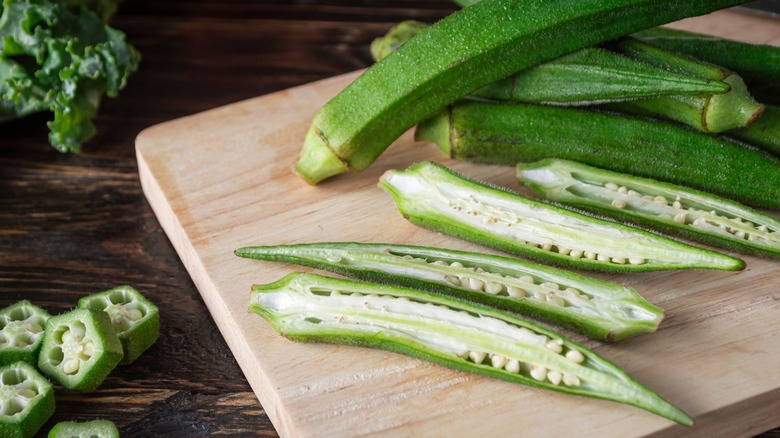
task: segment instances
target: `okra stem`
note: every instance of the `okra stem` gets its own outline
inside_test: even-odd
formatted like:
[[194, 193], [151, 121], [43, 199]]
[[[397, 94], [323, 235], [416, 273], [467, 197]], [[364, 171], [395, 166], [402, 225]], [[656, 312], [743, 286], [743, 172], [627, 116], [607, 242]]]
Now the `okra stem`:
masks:
[[[522, 71], [509, 77], [487, 85], [473, 92], [470, 96], [490, 100], [567, 105], [582, 105], [630, 100], [675, 94], [694, 95], [726, 93], [730, 90], [730, 85], [720, 80], [675, 73], [669, 70], [633, 60], [622, 55], [600, 48], [589, 47]], [[377, 62], [425, 29], [425, 24], [409, 19], [393, 27], [384, 37], [376, 39], [371, 46], [372, 54]]]
[[681, 410], [637, 382], [616, 366], [585, 347], [519, 317], [461, 301], [412, 289], [324, 277], [315, 274], [293, 273], [274, 283], [252, 286], [250, 309], [264, 318], [282, 335], [298, 341], [335, 343], [376, 348], [404, 354], [431, 361], [450, 368], [566, 393], [610, 400], [635, 406], [687, 426], [693, 425], [693, 420]]
[[603, 341], [614, 342], [636, 334], [654, 332], [663, 318], [663, 310], [649, 303], [632, 288], [587, 277], [558, 269], [505, 257], [439, 248], [391, 244], [372, 244], [341, 242], [292, 245], [244, 247], [235, 251], [238, 256], [254, 259], [293, 263], [325, 270], [363, 280], [405, 286], [448, 295], [549, 321]]
[[684, 2], [673, 0], [563, 0], [551, 8], [546, 0], [486, 0], [454, 13], [428, 28], [382, 61], [372, 66], [319, 110], [310, 126], [296, 170], [307, 181], [312, 184], [350, 169], [365, 169], [395, 140], [406, 131], [452, 102], [483, 86], [522, 70], [582, 48], [649, 27], [743, 3], [736, 0], [699, 0]]
[[510, 165], [550, 158], [567, 159], [607, 169], [695, 188], [754, 206], [780, 209], [780, 159], [769, 154], [728, 140], [693, 131], [671, 123], [581, 109], [523, 104], [494, 104], [478, 102], [459, 102], [418, 127], [416, 139], [434, 141], [447, 156], [464, 161]]
[[380, 178], [380, 186], [391, 194], [402, 215], [413, 224], [517, 255], [575, 268], [611, 271], [644, 271], [678, 269], [707, 269], [738, 270], [744, 268], [744, 261], [712, 251], [687, 245], [643, 230], [592, 217], [530, 199], [511, 192], [468, 179], [440, 165], [428, 162], [413, 164], [405, 171], [388, 171]]
[[565, 160], [548, 159], [534, 163], [517, 165], [518, 178], [544, 198], [566, 205], [613, 217], [661, 231], [732, 250], [763, 256], [780, 257], [780, 220], [732, 201], [684, 187], [597, 168]]

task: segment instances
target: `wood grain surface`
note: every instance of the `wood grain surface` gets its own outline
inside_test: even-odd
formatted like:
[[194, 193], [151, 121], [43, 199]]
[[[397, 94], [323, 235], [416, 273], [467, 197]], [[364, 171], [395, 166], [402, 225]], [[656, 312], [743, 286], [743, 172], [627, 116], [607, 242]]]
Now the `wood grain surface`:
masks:
[[[106, 99], [96, 120], [98, 134], [79, 155], [61, 155], [47, 145], [47, 113], [0, 125], [0, 307], [26, 297], [53, 313], [67, 311], [82, 296], [120, 284], [132, 284], [159, 304], [163, 319], [161, 339], [134, 364], [116, 370], [96, 392], [79, 395], [56, 388], [57, 411], [39, 435], [43, 436], [56, 421], [106, 418], [115, 421], [124, 437], [278, 436], [218, 330], [204, 302], [142, 193], [134, 150], [135, 135], [152, 125], [369, 66], [368, 43], [399, 20], [413, 17], [431, 23], [455, 9], [450, 1], [354, 0], [259, 1], [253, 0], [125, 0], [112, 24], [125, 32], [144, 57], [140, 68], [117, 99]], [[752, 415], [746, 414], [736, 422], [746, 425], [752, 435], [760, 433]], [[780, 432], [772, 431], [761, 436], [778, 437]], [[749, 26], [742, 32], [751, 35]]]
[[[488, 417], [494, 434], [511, 435], [522, 425], [524, 436], [576, 435], [583, 436], [742, 436], [780, 425], [780, 377], [766, 370], [780, 369], [780, 343], [774, 333], [780, 330], [780, 283], [775, 278], [777, 261], [746, 257], [749, 268], [741, 272], [672, 272], [600, 277], [632, 285], [668, 313], [660, 332], [608, 346], [568, 333], [626, 369], [630, 374], [691, 414], [698, 424], [690, 430], [627, 406], [541, 391], [453, 371], [395, 354], [342, 346], [298, 344], [280, 337], [260, 317], [247, 313], [249, 287], [254, 283], [271, 283], [297, 267], [238, 259], [231, 252], [238, 247], [259, 244], [287, 244], [320, 241], [392, 242], [486, 251], [478, 246], [416, 228], [401, 219], [392, 202], [376, 185], [381, 172], [432, 159], [474, 178], [520, 191], [512, 168], [459, 163], [443, 158], [434, 146], [413, 141], [409, 133], [400, 139], [367, 171], [342, 176], [317, 187], [309, 186], [290, 171], [310, 121], [317, 109], [356, 77], [357, 72], [263, 96], [156, 126], [141, 133], [136, 141], [142, 188], [255, 392], [281, 436], [452, 436], [477, 434]], [[713, 29], [735, 39], [740, 34], [730, 26], [759, 28], [763, 20], [726, 12], [676, 25], [694, 30]], [[779, 37], [779, 29], [770, 27], [762, 33], [765, 41]]]

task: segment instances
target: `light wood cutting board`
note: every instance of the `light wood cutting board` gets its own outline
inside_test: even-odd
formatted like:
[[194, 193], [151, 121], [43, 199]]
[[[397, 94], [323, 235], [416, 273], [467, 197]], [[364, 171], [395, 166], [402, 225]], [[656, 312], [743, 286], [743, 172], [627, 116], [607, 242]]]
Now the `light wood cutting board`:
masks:
[[[553, 393], [454, 371], [396, 354], [352, 347], [293, 343], [281, 337], [260, 317], [247, 312], [251, 284], [268, 283], [299, 267], [236, 258], [232, 251], [240, 246], [328, 241], [388, 242], [426, 245], [491, 252], [473, 245], [417, 228], [401, 218], [389, 196], [377, 187], [378, 178], [387, 169], [400, 169], [420, 160], [436, 160], [468, 176], [527, 193], [514, 179], [512, 168], [457, 163], [442, 157], [433, 145], [413, 142], [410, 132], [400, 139], [367, 171], [341, 176], [317, 187], [308, 186], [290, 171], [312, 117], [319, 107], [357, 76], [356, 72], [216, 109], [149, 128], [138, 136], [136, 146], [143, 190], [265, 410], [282, 436], [475, 436], [645, 436], [650, 435], [749, 436], [780, 425], [780, 278], [776, 277], [780, 262], [746, 257], [747, 269], [737, 273], [699, 271], [598, 276], [635, 287], [650, 301], [666, 309], [666, 318], [659, 332], [607, 346], [567, 332], [563, 333], [589, 346], [693, 416], [698, 424], [690, 430], [638, 409], [610, 402]], [[780, 22], [730, 11], [672, 24], [677, 27], [749, 41], [780, 44]]]

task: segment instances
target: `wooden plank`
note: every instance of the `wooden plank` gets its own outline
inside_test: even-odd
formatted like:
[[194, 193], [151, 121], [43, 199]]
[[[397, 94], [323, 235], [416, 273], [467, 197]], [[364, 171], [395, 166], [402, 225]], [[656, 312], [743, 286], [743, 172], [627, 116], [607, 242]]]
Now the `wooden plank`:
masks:
[[[141, 133], [136, 141], [140, 177], [146, 196], [198, 288], [211, 313], [273, 423], [281, 436], [445, 436], [474, 435], [489, 426], [491, 434], [545, 436], [556, 434], [627, 436], [665, 435], [724, 436], [752, 435], [780, 424], [780, 340], [773, 334], [780, 331], [780, 281], [776, 277], [777, 262], [745, 256], [749, 268], [741, 272], [673, 272], [598, 276], [635, 287], [652, 302], [666, 309], [667, 317], [659, 332], [609, 346], [566, 332], [624, 368], [630, 374], [691, 414], [698, 424], [690, 431], [638, 409], [614, 403], [558, 394], [462, 373], [396, 354], [342, 346], [298, 344], [279, 337], [261, 318], [247, 312], [250, 285], [274, 281], [297, 267], [235, 258], [231, 251], [244, 245], [285, 244], [318, 241], [352, 241], [409, 243], [489, 252], [480, 247], [414, 227], [401, 219], [389, 197], [375, 185], [384, 170], [403, 168], [420, 160], [434, 160], [474, 178], [528, 193], [515, 181], [512, 168], [458, 163], [443, 158], [432, 145], [414, 142], [409, 132], [396, 142], [373, 166], [361, 173], [340, 176], [317, 187], [308, 186], [290, 171], [311, 118], [319, 107], [356, 77], [355, 72], [157, 125]], [[776, 21], [726, 11], [674, 24], [679, 27], [737, 38], [748, 28], [754, 41], [776, 39], [780, 33]]]

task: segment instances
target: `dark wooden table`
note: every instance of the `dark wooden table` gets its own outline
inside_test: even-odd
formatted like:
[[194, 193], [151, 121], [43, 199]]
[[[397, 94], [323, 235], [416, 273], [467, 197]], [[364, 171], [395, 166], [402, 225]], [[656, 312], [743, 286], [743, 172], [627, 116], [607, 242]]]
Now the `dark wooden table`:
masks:
[[[47, 113], [0, 125], [0, 308], [26, 298], [55, 314], [71, 309], [80, 297], [122, 284], [132, 284], [160, 306], [162, 329], [160, 340], [134, 364], [116, 369], [98, 390], [84, 395], [56, 388], [57, 410], [41, 434], [58, 421], [106, 418], [115, 421], [123, 436], [276, 436], [273, 426], [251, 390], [188, 275], [142, 194], [137, 172], [133, 141], [142, 128], [219, 106], [365, 67], [370, 64], [369, 42], [400, 20], [412, 18], [431, 23], [455, 9], [450, 0], [369, 0], [231, 1], [126, 0], [112, 24], [123, 31], [144, 56], [140, 68], [117, 99], [105, 100], [96, 121], [98, 134], [79, 155], [62, 155], [47, 145]], [[762, 436], [780, 438], [780, 429]]]

